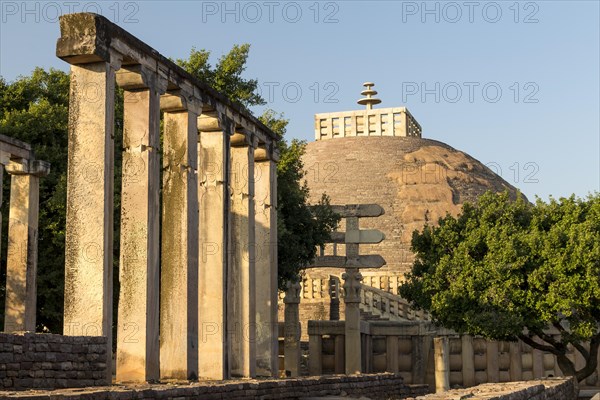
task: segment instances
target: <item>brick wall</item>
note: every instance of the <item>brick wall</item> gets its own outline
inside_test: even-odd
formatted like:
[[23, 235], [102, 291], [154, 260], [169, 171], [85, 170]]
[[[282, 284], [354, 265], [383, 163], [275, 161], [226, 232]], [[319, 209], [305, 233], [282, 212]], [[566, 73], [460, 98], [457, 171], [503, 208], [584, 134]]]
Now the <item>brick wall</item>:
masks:
[[5, 389], [45, 388], [50, 389], [57, 388], [95, 386], [108, 384], [105, 373], [106, 369], [106, 337], [65, 336], [52, 334], [36, 334], [32, 333], [16, 334], [0, 333], [0, 387]]
[[451, 390], [446, 392], [416, 397], [410, 399], [417, 400], [438, 400], [468, 398], [492, 398], [495, 400], [574, 400], [578, 397], [575, 392], [574, 383], [573, 379], [567, 378], [550, 379], [522, 382], [494, 383], [488, 383], [465, 389], [461, 389]]

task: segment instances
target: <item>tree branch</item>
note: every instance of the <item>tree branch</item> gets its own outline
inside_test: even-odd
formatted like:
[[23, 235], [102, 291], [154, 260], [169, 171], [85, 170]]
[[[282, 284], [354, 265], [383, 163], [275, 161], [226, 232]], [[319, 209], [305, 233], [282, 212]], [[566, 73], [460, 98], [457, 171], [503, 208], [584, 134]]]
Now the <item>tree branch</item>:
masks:
[[591, 339], [590, 344], [590, 349], [586, 357], [586, 364], [583, 368], [576, 372], [576, 379], [580, 382], [589, 376], [596, 370], [598, 363], [598, 359], [597, 355], [600, 347], [600, 332]]
[[519, 335], [518, 334], [518, 338], [530, 346], [539, 350], [549, 352], [555, 355], [561, 355], [565, 353], [560, 351], [560, 350], [553, 346], [544, 345], [535, 341], [530, 337], [523, 334]]

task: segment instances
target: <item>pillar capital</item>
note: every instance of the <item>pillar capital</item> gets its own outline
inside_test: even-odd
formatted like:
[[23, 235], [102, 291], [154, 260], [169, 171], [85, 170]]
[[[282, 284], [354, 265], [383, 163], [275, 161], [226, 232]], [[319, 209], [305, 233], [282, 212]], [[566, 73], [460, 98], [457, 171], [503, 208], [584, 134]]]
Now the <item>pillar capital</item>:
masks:
[[202, 108], [203, 104], [201, 100], [183, 90], [179, 89], [180, 90], [167, 91], [167, 93], [161, 96], [160, 103], [161, 111], [168, 112], [182, 112], [187, 111], [199, 115], [202, 113]]
[[246, 131], [242, 128], [236, 127], [236, 128], [232, 136], [231, 135], [230, 143], [232, 147], [251, 147], [255, 149], [258, 147], [258, 139], [255, 134]]
[[116, 81], [119, 87], [128, 91], [152, 89], [157, 91], [158, 93], [163, 94], [166, 92], [168, 83], [167, 79], [155, 71], [153, 71], [146, 67], [138, 64], [126, 66], [116, 72]]
[[255, 161], [268, 161], [279, 162], [279, 152], [274, 142], [270, 143], [258, 143], [258, 144], [255, 150]]
[[10, 160], [5, 166], [6, 171], [11, 175], [31, 175], [41, 177], [48, 175], [50, 171], [50, 163], [40, 160], [29, 160], [21, 159], [20, 161]]
[[345, 303], [358, 303], [361, 301], [360, 296], [361, 287], [362, 275], [357, 268], [346, 268], [346, 272], [341, 276], [344, 280], [343, 286], [345, 295], [344, 299]]
[[283, 301], [286, 304], [300, 304], [300, 297], [301, 285], [299, 282], [289, 281], [286, 284], [286, 288], [285, 295]]

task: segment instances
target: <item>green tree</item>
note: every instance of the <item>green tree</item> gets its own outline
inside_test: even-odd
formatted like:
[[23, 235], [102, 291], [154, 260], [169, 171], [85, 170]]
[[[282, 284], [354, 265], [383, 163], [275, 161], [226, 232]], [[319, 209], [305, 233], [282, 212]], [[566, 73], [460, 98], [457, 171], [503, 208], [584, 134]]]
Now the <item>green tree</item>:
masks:
[[[456, 218], [449, 215], [439, 220], [438, 226], [425, 226], [422, 232], [413, 232], [412, 248], [416, 256], [412, 271], [400, 289], [400, 293], [417, 307], [429, 311], [436, 322], [455, 331], [498, 340], [521, 340], [534, 348], [554, 354], [563, 373], [581, 381], [593, 373], [597, 366], [597, 356], [600, 343], [600, 196], [596, 194], [584, 199], [571, 198], [551, 199], [548, 203], [538, 200], [534, 206], [520, 196], [512, 202], [507, 193], [500, 194], [486, 193], [476, 205], [465, 204], [460, 215]], [[585, 359], [586, 365], [578, 371], [567, 355], [567, 345], [572, 345]], [[555, 329], [555, 334], [549, 334], [549, 329]]]

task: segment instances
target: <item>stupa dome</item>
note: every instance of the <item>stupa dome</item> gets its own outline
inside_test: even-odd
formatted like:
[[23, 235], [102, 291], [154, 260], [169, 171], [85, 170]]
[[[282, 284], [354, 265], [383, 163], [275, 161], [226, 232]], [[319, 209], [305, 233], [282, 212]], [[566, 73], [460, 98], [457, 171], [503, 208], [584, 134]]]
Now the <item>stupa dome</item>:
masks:
[[[361, 245], [361, 254], [381, 254], [388, 264], [379, 270], [361, 270], [368, 284], [370, 276], [387, 276], [402, 279], [403, 275], [411, 269], [413, 258], [410, 248], [412, 232], [423, 227], [426, 222], [433, 223], [448, 213], [457, 215], [465, 201], [473, 202], [488, 190], [499, 192], [507, 190], [515, 197], [517, 192], [515, 188], [479, 161], [465, 153], [441, 142], [421, 137], [421, 127], [405, 107], [382, 109], [372, 109], [315, 115], [316, 141], [308, 143], [303, 160], [312, 202], [318, 201], [322, 193], [326, 193], [334, 204], [377, 203], [385, 209], [385, 215], [375, 218], [361, 218], [361, 228], [382, 230], [386, 239], [378, 245]], [[385, 279], [375, 286], [395, 292], [395, 280]], [[340, 270], [322, 270], [339, 276]], [[344, 253], [338, 249], [338, 254]]]

